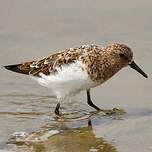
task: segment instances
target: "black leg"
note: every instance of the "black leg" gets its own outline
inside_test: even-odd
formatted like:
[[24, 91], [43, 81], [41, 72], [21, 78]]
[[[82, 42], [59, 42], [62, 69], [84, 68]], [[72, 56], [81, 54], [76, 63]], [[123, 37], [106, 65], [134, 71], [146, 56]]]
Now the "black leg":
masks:
[[88, 119], [88, 126], [91, 126], [92, 128], [92, 124], [91, 119]]
[[55, 111], [54, 111], [56, 115], [58, 115], [59, 117], [60, 113], [59, 112], [60, 104], [59, 102], [56, 106]]
[[94, 104], [93, 103], [91, 99], [90, 93], [90, 89], [88, 89], [87, 92], [87, 103], [92, 107], [99, 111], [100, 110], [102, 110]]

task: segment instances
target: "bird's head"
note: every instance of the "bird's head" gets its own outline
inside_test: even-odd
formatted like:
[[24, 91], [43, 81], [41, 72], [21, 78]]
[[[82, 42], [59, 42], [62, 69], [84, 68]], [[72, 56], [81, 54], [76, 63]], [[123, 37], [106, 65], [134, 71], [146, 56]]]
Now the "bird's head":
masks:
[[105, 48], [106, 51], [110, 54], [111, 58], [111, 61], [112, 59], [114, 63], [118, 65], [118, 67], [122, 68], [128, 65], [132, 68], [137, 71], [145, 77], [148, 78], [147, 74], [144, 73], [137, 65], [134, 61], [133, 58], [133, 53], [131, 49], [132, 48], [130, 48], [127, 46], [123, 44], [119, 44], [115, 43], [115, 44], [110, 45]]

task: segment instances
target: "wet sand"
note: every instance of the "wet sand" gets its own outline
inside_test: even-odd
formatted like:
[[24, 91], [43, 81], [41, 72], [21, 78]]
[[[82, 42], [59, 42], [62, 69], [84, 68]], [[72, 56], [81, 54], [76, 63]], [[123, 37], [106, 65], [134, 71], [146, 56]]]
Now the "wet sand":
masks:
[[0, 65], [12, 64], [35, 59], [39, 59], [63, 49], [78, 46], [82, 44], [93, 43], [104, 46], [110, 43], [117, 42], [126, 44], [132, 48], [134, 53], [134, 59], [141, 68], [149, 75], [149, 79], [146, 79], [133, 70], [128, 67], [122, 70], [110, 80], [99, 87], [92, 89], [91, 93], [94, 103], [101, 107], [106, 109], [119, 108], [123, 109], [126, 113], [121, 115], [106, 115], [101, 112], [95, 113], [93, 109], [86, 104], [86, 93], [82, 92], [78, 95], [65, 102], [61, 105], [63, 116], [62, 118], [58, 118], [53, 114], [57, 101], [52, 95], [51, 91], [38, 85], [28, 77], [7, 71], [3, 68], [0, 71], [0, 152], [24, 152], [45, 152], [76, 151], [85, 152], [83, 151], [97, 152], [129, 152], [133, 151], [142, 152], [147, 152], [152, 151], [152, 97], [151, 92], [152, 88], [151, 81], [152, 52], [151, 48], [152, 40], [152, 2], [148, 0], [142, 1], [137, 0], [121, 1], [122, 0], [108, 1], [89, 0], [83, 2], [79, 0], [75, 1], [46, 1], [34, 0], [32, 1], [6, 0], [0, 2]]

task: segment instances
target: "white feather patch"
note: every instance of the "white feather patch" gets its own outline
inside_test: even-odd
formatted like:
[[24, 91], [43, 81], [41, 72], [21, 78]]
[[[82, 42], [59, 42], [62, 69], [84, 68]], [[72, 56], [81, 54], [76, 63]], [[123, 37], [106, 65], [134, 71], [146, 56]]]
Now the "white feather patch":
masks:
[[81, 90], [85, 90], [96, 86], [99, 84], [97, 84], [90, 79], [86, 70], [85, 63], [84, 65], [81, 61], [77, 61], [77, 62], [67, 65], [62, 66], [62, 68], [57, 68], [58, 73], [56, 74], [47, 76], [40, 72], [41, 78], [35, 77], [32, 76], [32, 79], [36, 80], [39, 84], [48, 88], [52, 89], [53, 92], [57, 97], [62, 99], [71, 94], [74, 94], [80, 92]]

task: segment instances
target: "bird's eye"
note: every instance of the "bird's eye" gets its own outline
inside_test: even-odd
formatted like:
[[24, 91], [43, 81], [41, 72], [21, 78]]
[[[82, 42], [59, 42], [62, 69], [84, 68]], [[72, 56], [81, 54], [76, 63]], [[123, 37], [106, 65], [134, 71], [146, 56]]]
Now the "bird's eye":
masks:
[[119, 55], [122, 59], [124, 56], [124, 54], [123, 53], [119, 53]]

